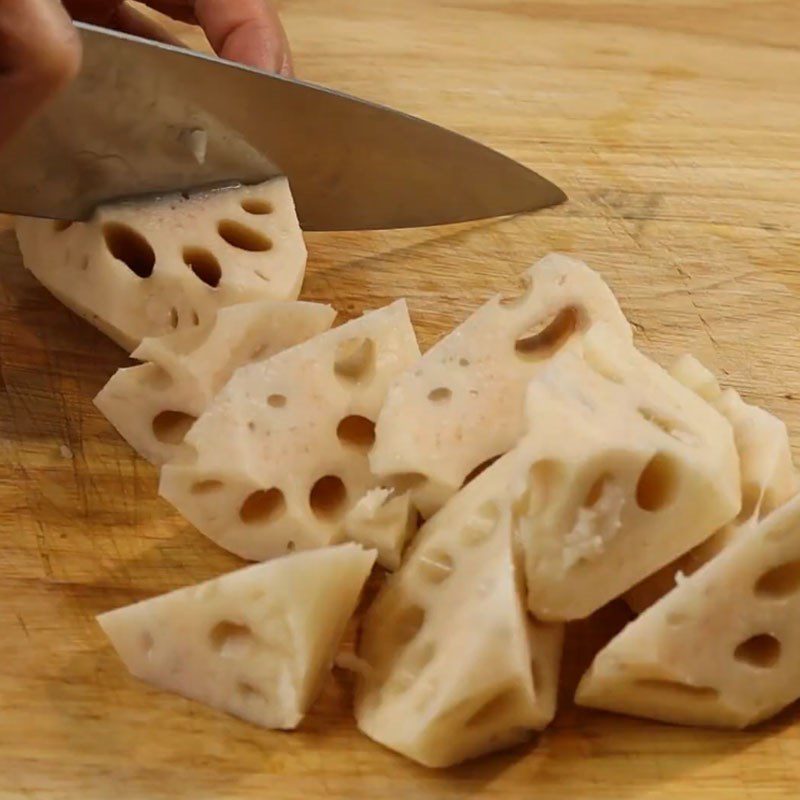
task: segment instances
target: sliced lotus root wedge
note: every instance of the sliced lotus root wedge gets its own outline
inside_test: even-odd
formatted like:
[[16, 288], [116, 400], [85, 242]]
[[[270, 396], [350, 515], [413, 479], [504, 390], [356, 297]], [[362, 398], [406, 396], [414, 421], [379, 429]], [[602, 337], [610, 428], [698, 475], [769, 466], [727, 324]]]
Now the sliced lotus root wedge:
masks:
[[96, 397], [95, 404], [126, 440], [144, 457], [155, 464], [162, 465], [184, 450], [183, 439], [190, 426], [204, 411], [216, 394], [239, 366], [261, 361], [327, 330], [335, 319], [335, 311], [327, 305], [301, 302], [260, 301], [222, 308], [210, 324], [177, 331], [162, 337], [145, 339], [132, 355], [146, 363], [118, 370]]
[[525, 554], [529, 609], [543, 619], [570, 619], [588, 615], [682, 553], [701, 542], [738, 514], [741, 503], [738, 459], [730, 423], [721, 414], [635, 348], [601, 324], [585, 335], [583, 353], [560, 353], [530, 386], [527, 400], [529, 420], [528, 441], [537, 458], [530, 460], [523, 492], [515, 500], [521, 518], [519, 535]]
[[293, 300], [299, 295], [304, 273], [307, 254], [286, 178], [277, 178], [260, 185], [191, 196], [187, 199], [180, 196], [99, 207], [90, 222], [71, 224], [38, 219], [17, 218], [16, 232], [25, 267], [58, 299], [130, 352], [144, 339], [212, 322], [219, 308], [258, 299]]
[[599, 325], [586, 335], [583, 354], [562, 352], [532, 382], [528, 390], [529, 431], [519, 444], [469, 483], [423, 526], [421, 538], [442, 527], [462, 531], [469, 537], [473, 521], [487, 503], [510, 504], [515, 516], [515, 535], [523, 551], [529, 610], [539, 619], [556, 622], [585, 617], [700, 542], [737, 514], [740, 504], [738, 463], [730, 425], [719, 413], [626, 342]]
[[800, 486], [792, 458], [788, 432], [783, 422], [765, 410], [744, 402], [734, 389], [722, 390], [713, 375], [691, 355], [685, 355], [676, 360], [670, 371], [675, 378], [704, 398], [730, 421], [739, 458], [742, 490], [742, 508], [736, 518], [718, 530], [709, 538], [672, 563], [650, 576], [626, 593], [626, 602], [638, 614], [673, 588], [680, 577], [690, 575], [719, 553], [745, 529], [756, 524], [795, 494]]
[[319, 693], [375, 559], [375, 553], [351, 544], [294, 554], [262, 564], [254, 565], [195, 586], [182, 589], [100, 615], [97, 619], [130, 672], [140, 679], [269, 728], [294, 729]]
[[800, 495], [795, 497], [754, 526], [747, 528], [725, 549], [634, 620], [598, 654], [579, 686], [575, 700], [582, 705], [679, 724], [740, 728], [768, 718], [800, 697], [800, 686]]
[[528, 382], [560, 349], [580, 349], [583, 336], [597, 321], [607, 322], [620, 337], [631, 340], [631, 330], [611, 291], [599, 275], [577, 260], [551, 253], [522, 274], [526, 288], [520, 296], [508, 300], [496, 295], [425, 354], [417, 366], [394, 381], [377, 424], [375, 447], [371, 454], [372, 471], [388, 480], [399, 474], [419, 476], [411, 498], [425, 517], [429, 517], [471, 477], [491, 460], [512, 448], [525, 432], [524, 396]]
[[375, 422], [390, 382], [419, 358], [419, 351], [405, 302], [400, 300], [262, 361], [239, 368], [184, 438], [189, 451], [163, 467], [159, 492], [202, 532], [228, 550], [248, 559], [262, 560], [290, 551], [324, 546], [347, 538], [345, 518], [364, 494], [380, 485], [369, 469], [368, 454], [373, 443]]
[[376, 741], [426, 766], [444, 767], [522, 742], [549, 723], [555, 711], [562, 638], [562, 626], [538, 624], [525, 613], [523, 593], [516, 569], [511, 514], [489, 503], [465, 528], [444, 525], [423, 530], [401, 569], [391, 576], [366, 614], [358, 653], [363, 662], [356, 695], [355, 710], [359, 728]]

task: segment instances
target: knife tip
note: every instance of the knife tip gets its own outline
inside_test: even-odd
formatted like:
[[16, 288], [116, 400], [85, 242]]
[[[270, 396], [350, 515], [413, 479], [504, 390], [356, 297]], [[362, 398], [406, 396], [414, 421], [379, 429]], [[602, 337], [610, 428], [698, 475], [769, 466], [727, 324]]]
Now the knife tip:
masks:
[[520, 212], [531, 212], [559, 205], [569, 200], [567, 194], [557, 185], [533, 170], [517, 162], [517, 166], [524, 188], [518, 199], [522, 200]]

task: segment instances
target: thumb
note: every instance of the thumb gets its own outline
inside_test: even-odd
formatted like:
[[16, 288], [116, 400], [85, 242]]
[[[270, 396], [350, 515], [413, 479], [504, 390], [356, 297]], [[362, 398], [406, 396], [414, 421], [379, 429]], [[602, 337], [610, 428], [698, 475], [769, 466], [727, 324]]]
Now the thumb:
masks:
[[80, 68], [81, 50], [77, 33], [61, 3], [50, 0], [24, 0], [12, 2], [0, 2], [0, 146], [6, 142], [52, 95], [74, 78]]

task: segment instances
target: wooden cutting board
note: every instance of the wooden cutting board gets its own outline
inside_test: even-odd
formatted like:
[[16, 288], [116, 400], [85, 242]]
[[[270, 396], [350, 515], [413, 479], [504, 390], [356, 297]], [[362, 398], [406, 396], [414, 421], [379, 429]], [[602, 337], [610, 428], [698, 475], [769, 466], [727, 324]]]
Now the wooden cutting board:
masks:
[[[570, 194], [570, 204], [538, 214], [443, 229], [311, 236], [306, 298], [332, 301], [347, 317], [405, 295], [425, 348], [495, 290], [509, 289], [519, 269], [553, 248], [576, 254], [604, 273], [636, 327], [640, 347], [662, 361], [690, 349], [718, 373], [724, 382], [784, 418], [800, 446], [800, 95], [800, 6], [793, 0], [754, 3], [682, 0], [617, 3], [586, 0], [286, 0], [283, 10], [301, 76], [393, 105], [470, 134], [541, 170]], [[277, 798], [289, 800], [501, 798], [796, 798], [800, 784], [800, 705], [752, 731], [737, 733], [688, 730], [575, 709], [570, 692], [592, 653], [626, 618], [619, 607], [570, 629], [562, 706], [555, 724], [533, 745], [444, 772], [425, 771], [359, 736], [348, 714], [348, 678], [338, 673], [298, 734], [267, 732], [138, 683], [127, 675], [93, 622], [96, 613], [215, 575], [239, 564], [199, 535], [156, 495], [156, 473], [120, 440], [91, 404], [92, 397], [125, 358], [118, 349], [59, 305], [21, 269], [12, 235], [0, 232], [0, 529], [0, 612], [4, 641], [0, 663], [0, 797], [71, 798]]]

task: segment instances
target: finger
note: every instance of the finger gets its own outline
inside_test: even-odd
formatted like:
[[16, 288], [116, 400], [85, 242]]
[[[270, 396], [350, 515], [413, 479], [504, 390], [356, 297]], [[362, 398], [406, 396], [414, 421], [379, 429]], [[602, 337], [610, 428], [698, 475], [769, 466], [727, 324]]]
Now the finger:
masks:
[[[63, 0], [66, 9], [75, 19], [106, 27], [111, 27], [133, 35], [175, 45], [182, 45], [180, 41], [155, 21], [121, 0]], [[194, 22], [194, 17], [190, 6], [182, 3], [186, 21]], [[157, 8], [158, 3], [152, 3], [153, 8]], [[171, 6], [174, 0], [166, 0]]]
[[102, 26], [107, 26], [109, 22], [116, 12], [117, 7], [121, 4], [122, 0], [62, 0], [64, 6], [71, 16], [75, 19], [97, 25]]
[[172, 45], [183, 46], [182, 42], [154, 20], [148, 17], [129, 5], [125, 4], [117, 7], [113, 16], [108, 23], [118, 30], [137, 36]]
[[197, 20], [194, 11], [192, 0], [146, 0], [147, 5], [157, 11], [179, 21], [191, 24], [197, 24]]
[[271, 71], [287, 74], [292, 73], [292, 61], [287, 37], [274, 6], [264, 0], [195, 0], [194, 6], [195, 14], [216, 53], [222, 57]]
[[12, 136], [34, 113], [45, 102], [76, 75], [80, 66], [81, 49], [77, 33], [61, 4], [46, 0], [27, 0], [27, 2], [0, 2], [0, 145]]
[[[145, 0], [148, 6], [177, 20], [201, 25], [216, 53], [225, 58], [287, 75], [292, 74], [292, 62], [288, 40], [274, 6], [267, 0]], [[65, 0], [67, 7], [78, 19], [118, 27], [129, 32], [164, 40], [164, 31], [158, 27], [150, 34], [139, 13], [137, 21], [131, 20], [133, 10], [115, 0]]]

